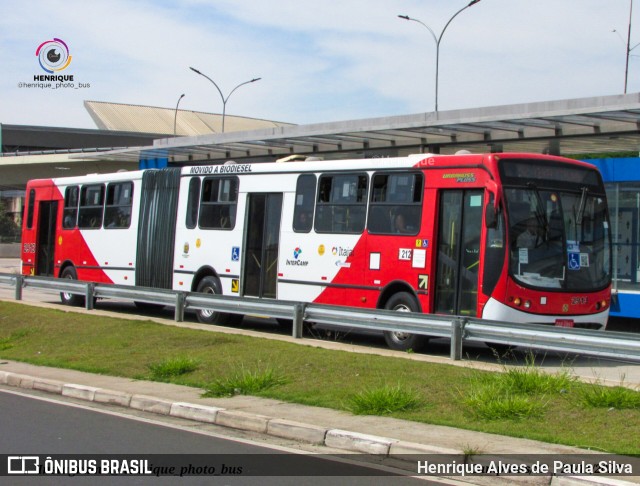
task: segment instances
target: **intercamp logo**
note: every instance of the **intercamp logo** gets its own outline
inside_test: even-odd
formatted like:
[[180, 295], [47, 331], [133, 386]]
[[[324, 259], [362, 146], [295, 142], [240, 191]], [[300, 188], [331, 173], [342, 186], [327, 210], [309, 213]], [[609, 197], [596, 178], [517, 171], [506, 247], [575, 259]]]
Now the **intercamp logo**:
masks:
[[46, 72], [50, 74], [61, 71], [67, 68], [71, 62], [72, 58], [67, 45], [62, 39], [54, 38], [52, 40], [48, 40], [40, 44], [36, 50], [35, 54], [38, 58], [41, 68]]

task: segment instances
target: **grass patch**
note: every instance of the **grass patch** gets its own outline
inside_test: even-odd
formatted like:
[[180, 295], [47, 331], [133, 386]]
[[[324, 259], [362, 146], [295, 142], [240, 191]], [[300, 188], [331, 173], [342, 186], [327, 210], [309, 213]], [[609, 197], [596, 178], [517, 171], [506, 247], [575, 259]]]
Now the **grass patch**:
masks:
[[491, 379], [502, 389], [504, 393], [531, 395], [538, 395], [558, 393], [565, 393], [577, 382], [577, 378], [568, 370], [564, 369], [562, 371], [554, 373], [547, 373], [535, 364], [535, 356], [529, 353], [525, 358], [525, 362], [524, 366], [508, 367], [504, 364], [502, 374], [492, 375]]
[[548, 404], [548, 396], [563, 394], [569, 392], [577, 381], [576, 377], [566, 370], [551, 374], [545, 372], [535, 364], [535, 356], [528, 354], [525, 359], [525, 364], [521, 366], [509, 367], [503, 364], [503, 372], [490, 374], [476, 372], [473, 377], [471, 387], [461, 394], [463, 403], [467, 408], [468, 413], [477, 419], [486, 420], [521, 420], [529, 418], [539, 418], [543, 416]]
[[542, 417], [546, 408], [546, 404], [538, 399], [529, 396], [510, 393], [505, 391], [497, 387], [485, 386], [476, 390], [473, 390], [463, 398], [463, 402], [467, 407], [473, 417], [483, 420], [519, 420]]
[[37, 329], [31, 328], [22, 328], [14, 331], [7, 337], [4, 338], [0, 337], [0, 351], [12, 348], [17, 341], [24, 337], [26, 337], [35, 332], [37, 332]]
[[580, 395], [583, 405], [587, 407], [597, 408], [616, 409], [620, 410], [625, 409], [633, 409], [640, 410], [640, 392], [621, 386], [609, 387], [601, 386], [597, 384], [591, 384], [583, 388]]
[[[546, 374], [532, 366], [512, 372], [505, 366], [500, 374], [444, 364], [422, 362], [417, 360], [329, 350], [301, 344], [164, 325], [149, 321], [121, 319], [34, 307], [10, 302], [0, 302], [0, 339], [4, 347], [0, 349], [0, 358], [121, 377], [150, 379], [152, 366], [181, 357], [198, 363], [197, 367], [187, 372], [185, 366], [174, 366], [182, 372], [169, 372], [170, 378], [152, 378], [228, 395], [243, 393], [284, 401], [347, 411], [355, 410], [351, 399], [356, 395], [381, 388], [411, 390], [422, 400], [418, 407], [408, 407], [391, 412], [395, 418], [570, 445], [619, 454], [640, 454], [640, 409], [617, 406], [614, 413], [608, 408], [585, 407], [580, 398], [594, 386], [573, 382], [568, 375], [559, 382], [549, 383]], [[488, 405], [482, 417], [474, 412], [480, 402]], [[490, 419], [498, 412], [509, 419]], [[597, 387], [601, 394], [610, 393], [605, 387]]]
[[569, 371], [562, 371], [558, 373], [551, 374], [543, 371], [539, 368], [531, 366], [507, 369], [502, 375], [498, 375], [497, 381], [505, 391], [516, 394], [533, 395], [552, 393], [563, 393], [569, 390], [577, 380]]
[[180, 358], [170, 358], [157, 363], [152, 363], [148, 365], [152, 378], [159, 381], [165, 381], [183, 375], [190, 373], [198, 369], [200, 362], [195, 359], [182, 357]]
[[253, 371], [244, 369], [242, 366], [241, 370], [229, 377], [214, 381], [206, 387], [206, 392], [201, 396], [206, 397], [226, 397], [240, 394], [245, 395], [257, 394], [270, 388], [286, 383], [286, 378], [272, 369], [258, 370]]
[[11, 348], [13, 345], [11, 341], [11, 338], [0, 338], [0, 351], [6, 350]]
[[424, 401], [416, 391], [399, 385], [393, 386], [384, 386], [363, 391], [352, 396], [348, 401], [347, 409], [357, 415], [385, 415], [401, 411], [407, 411], [414, 410], [424, 405]]

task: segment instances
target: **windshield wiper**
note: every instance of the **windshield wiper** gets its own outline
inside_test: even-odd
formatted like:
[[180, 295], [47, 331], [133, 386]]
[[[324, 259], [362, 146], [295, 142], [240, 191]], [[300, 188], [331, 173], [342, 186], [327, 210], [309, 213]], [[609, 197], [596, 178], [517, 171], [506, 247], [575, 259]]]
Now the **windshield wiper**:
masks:
[[527, 184], [528, 189], [534, 194], [536, 202], [535, 207], [535, 216], [539, 227], [543, 228], [544, 233], [543, 237], [545, 242], [548, 241], [548, 227], [549, 229], [548, 221], [546, 213], [542, 199], [538, 191], [537, 187], [532, 181]]
[[576, 216], [576, 222], [577, 226], [582, 225], [587, 198], [587, 196], [589, 189], [586, 187], [581, 187], [581, 197], [578, 209]]

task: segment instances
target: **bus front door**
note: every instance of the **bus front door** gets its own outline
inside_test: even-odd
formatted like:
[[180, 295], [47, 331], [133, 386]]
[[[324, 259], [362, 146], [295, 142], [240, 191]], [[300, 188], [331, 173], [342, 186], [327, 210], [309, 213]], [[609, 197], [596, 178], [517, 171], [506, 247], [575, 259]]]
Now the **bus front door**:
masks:
[[241, 280], [242, 284], [242, 295], [259, 297], [276, 298], [280, 226], [283, 195], [280, 193], [270, 193], [266, 194], [248, 194], [248, 210], [246, 218], [246, 228], [243, 272]]
[[442, 314], [477, 316], [477, 307], [478, 275], [480, 251], [480, 239], [482, 220], [483, 190], [445, 190], [440, 193], [440, 209], [437, 240], [437, 262], [435, 299], [434, 312]]
[[43, 276], [54, 276], [54, 257], [56, 233], [58, 201], [40, 201], [38, 210], [39, 214], [38, 219], [37, 236], [36, 247], [37, 257], [35, 274]]

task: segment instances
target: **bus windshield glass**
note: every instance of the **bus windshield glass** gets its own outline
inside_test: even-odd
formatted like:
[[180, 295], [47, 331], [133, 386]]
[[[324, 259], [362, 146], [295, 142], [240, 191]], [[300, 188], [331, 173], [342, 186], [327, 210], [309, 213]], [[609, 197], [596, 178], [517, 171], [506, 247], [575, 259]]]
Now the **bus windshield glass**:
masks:
[[[582, 167], [561, 167], [561, 173], [547, 179], [540, 175], [546, 173], [553, 174], [553, 167], [539, 166], [537, 173], [535, 165], [538, 161], [501, 161], [507, 209], [510, 253], [510, 274], [522, 285], [533, 288], [584, 291], [601, 289], [609, 285], [611, 269], [609, 222], [604, 190], [596, 171]], [[526, 165], [519, 175], [517, 166]]]

